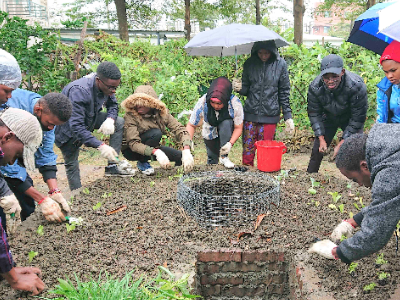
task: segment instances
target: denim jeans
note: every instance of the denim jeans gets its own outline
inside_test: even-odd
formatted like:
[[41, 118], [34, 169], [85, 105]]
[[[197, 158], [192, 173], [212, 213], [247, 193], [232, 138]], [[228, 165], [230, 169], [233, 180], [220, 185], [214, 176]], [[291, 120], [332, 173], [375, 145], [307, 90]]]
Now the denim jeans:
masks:
[[220, 152], [220, 148], [224, 146], [230, 139], [232, 135], [233, 131], [233, 120], [231, 119], [226, 119], [219, 124], [217, 129], [218, 133], [218, 137], [212, 140], [208, 140], [204, 139], [205, 145], [206, 145], [207, 155], [208, 156], [207, 160], [207, 164], [218, 164], [219, 160]]

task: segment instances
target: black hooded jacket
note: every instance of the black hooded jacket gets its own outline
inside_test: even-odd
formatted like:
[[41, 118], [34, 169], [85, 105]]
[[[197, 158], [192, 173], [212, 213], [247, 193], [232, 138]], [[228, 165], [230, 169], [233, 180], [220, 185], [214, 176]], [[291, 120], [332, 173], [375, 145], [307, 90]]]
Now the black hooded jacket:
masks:
[[343, 133], [344, 139], [353, 134], [358, 132], [363, 129], [368, 107], [368, 101], [367, 88], [362, 78], [351, 72], [346, 70], [343, 76], [340, 84], [335, 90], [331, 91], [326, 87], [320, 74], [310, 85], [308, 92], [308, 114], [315, 136], [321, 136], [325, 134], [324, 122], [333, 122], [339, 124], [349, 121]]
[[[289, 98], [290, 96], [290, 84], [289, 77], [285, 60], [279, 56], [275, 43], [272, 41], [258, 42], [254, 43], [251, 53], [251, 57], [244, 62], [242, 80], [242, 88], [239, 94], [247, 96], [244, 107], [244, 120], [254, 122], [275, 124], [279, 122], [281, 109], [285, 120], [292, 118]], [[263, 63], [258, 56], [258, 50], [265, 49], [270, 51], [271, 55], [267, 62]]]

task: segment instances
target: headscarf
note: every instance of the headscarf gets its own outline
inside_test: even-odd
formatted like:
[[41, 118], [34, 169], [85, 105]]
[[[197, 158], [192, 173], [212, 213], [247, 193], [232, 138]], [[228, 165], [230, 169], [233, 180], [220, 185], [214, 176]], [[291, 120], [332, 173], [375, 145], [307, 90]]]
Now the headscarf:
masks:
[[0, 49], [0, 84], [8, 87], [13, 89], [17, 89], [21, 83], [22, 80], [21, 71], [17, 61], [16, 60], [11, 54], [6, 51], [2, 49]]
[[[212, 126], [217, 126], [223, 121], [227, 119], [232, 119], [229, 113], [228, 108], [228, 103], [231, 97], [232, 91], [232, 85], [230, 81], [225, 77], [219, 77], [214, 79], [209, 88], [207, 94], [206, 98], [207, 108], [208, 108], [207, 113], [208, 123]], [[219, 111], [219, 115], [217, 119], [215, 109], [212, 107], [210, 102], [211, 98], [216, 98], [220, 100], [223, 104], [223, 108]]]
[[381, 65], [384, 60], [393, 60], [399, 63], [400, 63], [400, 42], [393, 40], [385, 49], [380, 59], [380, 63]]

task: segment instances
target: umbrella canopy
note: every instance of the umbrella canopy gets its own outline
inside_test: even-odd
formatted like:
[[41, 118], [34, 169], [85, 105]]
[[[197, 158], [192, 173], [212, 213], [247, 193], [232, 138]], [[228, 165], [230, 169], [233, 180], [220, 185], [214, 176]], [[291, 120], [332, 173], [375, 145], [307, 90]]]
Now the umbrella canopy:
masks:
[[400, 0], [392, 5], [386, 8], [385, 8], [379, 12], [379, 31], [387, 36], [400, 42]]
[[354, 26], [347, 41], [351, 43], [359, 45], [374, 52], [378, 54], [382, 54], [387, 45], [391, 43], [392, 38], [379, 32], [379, 11], [385, 8], [390, 6], [394, 4], [394, 1], [389, 3], [379, 3], [373, 6], [361, 15], [355, 20]]
[[202, 32], [198, 34], [190, 41], [184, 47], [186, 51], [189, 55], [206, 56], [227, 56], [251, 53], [251, 50], [254, 42], [261, 41], [271, 40], [275, 41], [276, 46], [279, 47], [290, 45], [287, 41], [275, 32], [261, 25], [231, 24], [216, 28], [212, 30]]

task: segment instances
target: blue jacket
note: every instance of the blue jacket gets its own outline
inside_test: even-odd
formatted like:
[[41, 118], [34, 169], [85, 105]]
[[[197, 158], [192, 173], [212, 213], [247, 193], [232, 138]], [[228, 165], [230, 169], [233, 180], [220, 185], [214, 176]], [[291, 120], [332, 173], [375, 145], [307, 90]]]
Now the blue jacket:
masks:
[[71, 100], [73, 108], [72, 115], [69, 121], [59, 126], [55, 130], [55, 142], [58, 147], [60, 147], [72, 138], [78, 143], [82, 144], [82, 143], [89, 147], [98, 148], [102, 143], [90, 133], [94, 130], [96, 119], [104, 104], [107, 109], [107, 117], [113, 118], [115, 120], [118, 115], [118, 104], [115, 95], [107, 96], [97, 88], [96, 81], [96, 73], [93, 73], [74, 81], [69, 84], [63, 89], [62, 94], [66, 95]]
[[[43, 133], [43, 137], [42, 144], [35, 154], [35, 164], [36, 166], [42, 174], [45, 181], [50, 178], [55, 178], [56, 164], [57, 156], [54, 152], [53, 147], [55, 138], [54, 129]], [[3, 110], [6, 106], [17, 108], [33, 113], [34, 106], [41, 97], [39, 94], [29, 91], [21, 89], [17, 89], [12, 92], [12, 97], [4, 104], [0, 106], [0, 110]], [[27, 172], [25, 168], [19, 165], [17, 161], [12, 165], [0, 167], [0, 171], [5, 177], [14, 178], [19, 180], [25, 183], [27, 176]], [[51, 169], [51, 175], [47, 172]], [[28, 189], [31, 185], [29, 183]], [[46, 166], [52, 166], [49, 168]]]
[[[378, 114], [377, 123], [398, 123], [400, 120], [400, 112], [395, 113], [394, 110], [399, 109], [399, 105], [391, 108], [390, 102], [394, 99], [391, 99], [395, 88], [398, 93], [398, 88], [394, 87], [392, 83], [385, 77], [377, 84], [378, 89], [377, 94], [377, 112]], [[400, 102], [400, 99], [398, 99], [397, 104]]]

